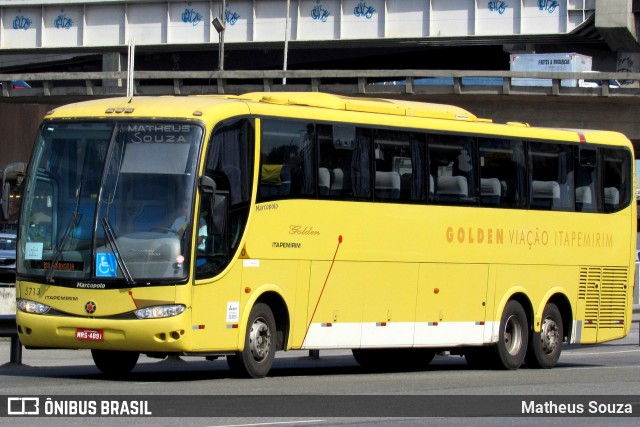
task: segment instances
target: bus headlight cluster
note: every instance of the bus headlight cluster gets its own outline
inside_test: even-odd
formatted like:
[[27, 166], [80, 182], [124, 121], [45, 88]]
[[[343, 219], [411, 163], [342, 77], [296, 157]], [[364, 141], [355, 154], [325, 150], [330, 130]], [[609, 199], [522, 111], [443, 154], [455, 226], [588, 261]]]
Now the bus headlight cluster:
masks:
[[52, 307], [33, 301], [24, 299], [18, 299], [16, 303], [19, 310], [29, 313], [40, 314], [46, 314]]
[[183, 305], [166, 305], [164, 306], [158, 306], [148, 307], [140, 309], [134, 311], [134, 313], [138, 318], [143, 319], [163, 318], [175, 316], [181, 314], [187, 308]]

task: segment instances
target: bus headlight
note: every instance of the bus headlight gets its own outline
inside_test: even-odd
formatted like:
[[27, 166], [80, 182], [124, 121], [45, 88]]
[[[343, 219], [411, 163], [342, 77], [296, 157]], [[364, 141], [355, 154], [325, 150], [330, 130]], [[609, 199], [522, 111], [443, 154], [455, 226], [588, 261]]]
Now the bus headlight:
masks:
[[187, 308], [183, 305], [167, 305], [163, 306], [158, 306], [148, 307], [140, 309], [134, 311], [134, 313], [138, 318], [142, 319], [146, 319], [163, 318], [175, 316], [181, 314]]
[[34, 301], [23, 299], [18, 299], [16, 302], [18, 309], [24, 312], [28, 313], [41, 314], [45, 314], [50, 311], [51, 307]]

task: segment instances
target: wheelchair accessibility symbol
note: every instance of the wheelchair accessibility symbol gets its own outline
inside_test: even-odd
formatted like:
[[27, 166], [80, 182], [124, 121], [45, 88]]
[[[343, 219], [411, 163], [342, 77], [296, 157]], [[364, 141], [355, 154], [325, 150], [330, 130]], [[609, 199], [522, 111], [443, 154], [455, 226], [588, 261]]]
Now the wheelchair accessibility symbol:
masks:
[[96, 277], [116, 277], [116, 256], [112, 253], [98, 253], [96, 259]]

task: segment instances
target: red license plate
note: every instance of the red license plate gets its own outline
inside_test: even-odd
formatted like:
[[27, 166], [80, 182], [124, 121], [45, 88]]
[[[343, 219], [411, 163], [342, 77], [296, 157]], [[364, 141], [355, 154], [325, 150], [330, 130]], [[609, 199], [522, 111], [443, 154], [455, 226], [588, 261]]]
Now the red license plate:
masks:
[[78, 328], [76, 331], [76, 339], [80, 340], [95, 341], [104, 341], [104, 330], [98, 330], [82, 329]]

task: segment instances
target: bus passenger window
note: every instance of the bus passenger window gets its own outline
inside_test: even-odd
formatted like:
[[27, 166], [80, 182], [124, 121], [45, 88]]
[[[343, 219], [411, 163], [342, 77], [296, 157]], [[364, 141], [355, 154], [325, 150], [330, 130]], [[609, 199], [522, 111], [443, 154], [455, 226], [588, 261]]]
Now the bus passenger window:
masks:
[[431, 199], [436, 203], [473, 204], [477, 202], [476, 185], [476, 164], [474, 142], [473, 138], [457, 136], [430, 135], [428, 145], [429, 173], [434, 178], [435, 191]]
[[526, 187], [525, 159], [524, 144], [520, 141], [515, 141], [483, 138], [479, 138], [478, 143], [480, 170], [480, 201], [483, 206], [517, 207], [522, 206], [523, 200], [522, 196]]
[[631, 200], [631, 181], [634, 177], [628, 176], [627, 171], [632, 169], [630, 168], [631, 157], [628, 151], [620, 149], [609, 149], [601, 148], [603, 164], [603, 199], [605, 212], [614, 212], [628, 205]]
[[406, 201], [418, 201], [425, 200], [427, 183], [426, 181], [425, 138], [424, 134], [385, 130], [375, 130], [374, 134], [375, 178], [375, 195], [377, 200]]
[[574, 210], [573, 157], [573, 148], [569, 145], [531, 142], [529, 146], [530, 178], [529, 188], [530, 194], [530, 207], [534, 209], [559, 210]]
[[320, 191], [320, 197], [347, 199], [371, 198], [371, 131], [350, 126], [333, 125], [335, 126], [318, 125], [317, 129], [319, 149], [319, 167], [329, 170], [329, 189], [328, 194], [323, 194], [324, 190]]
[[345, 162], [341, 162], [341, 155], [347, 152], [340, 152], [340, 147], [334, 145], [333, 134], [333, 127], [329, 125], [317, 125], [316, 129], [318, 144], [318, 162], [319, 166], [318, 177], [318, 193], [320, 198], [331, 198], [343, 195], [343, 174], [340, 165]]
[[261, 156], [261, 165], [259, 195], [261, 199], [270, 199], [288, 197], [312, 196], [315, 192], [315, 185], [317, 170], [314, 165], [315, 139], [315, 127], [312, 123], [272, 120], [263, 120], [262, 125]]
[[356, 128], [354, 147], [351, 164], [351, 184], [354, 198], [369, 199], [372, 191], [371, 166], [371, 130]]
[[597, 180], [596, 176], [597, 156], [597, 152], [595, 148], [587, 147], [584, 148], [580, 147], [576, 156], [575, 173], [575, 193], [576, 211], [589, 212], [596, 212], [599, 204], [599, 196], [596, 187]]

